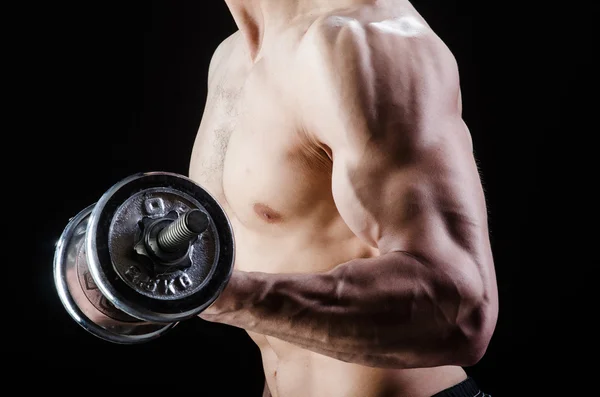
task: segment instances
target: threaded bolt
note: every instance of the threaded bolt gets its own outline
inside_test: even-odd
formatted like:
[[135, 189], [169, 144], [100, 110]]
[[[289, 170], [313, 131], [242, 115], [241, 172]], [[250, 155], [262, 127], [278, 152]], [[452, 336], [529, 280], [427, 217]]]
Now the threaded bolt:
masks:
[[203, 232], [208, 227], [209, 221], [208, 216], [202, 211], [194, 209], [183, 214], [176, 220], [159, 232], [157, 240], [159, 246], [163, 251], [172, 252], [178, 251], [182, 247], [188, 244], [194, 238]]

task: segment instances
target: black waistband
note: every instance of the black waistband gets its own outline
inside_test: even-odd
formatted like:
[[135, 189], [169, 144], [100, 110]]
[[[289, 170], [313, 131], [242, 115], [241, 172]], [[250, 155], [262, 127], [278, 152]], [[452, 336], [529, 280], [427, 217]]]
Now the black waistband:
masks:
[[432, 397], [473, 397], [477, 396], [480, 391], [476, 383], [472, 378], [468, 377], [467, 379], [453, 386], [433, 395]]

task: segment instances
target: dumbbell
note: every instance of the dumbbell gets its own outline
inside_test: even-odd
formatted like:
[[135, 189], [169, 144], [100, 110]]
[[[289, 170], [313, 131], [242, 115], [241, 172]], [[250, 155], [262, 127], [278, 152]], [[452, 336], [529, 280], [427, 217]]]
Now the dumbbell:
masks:
[[132, 175], [111, 186], [97, 202], [87, 207], [69, 220], [56, 245], [53, 265], [55, 286], [60, 300], [71, 317], [81, 326], [92, 334], [107, 341], [124, 344], [140, 343], [156, 339], [171, 329], [179, 322], [196, 316], [215, 301], [226, 285], [232, 273], [235, 253], [233, 230], [223, 208], [204, 188], [185, 176], [164, 172], [151, 172]]

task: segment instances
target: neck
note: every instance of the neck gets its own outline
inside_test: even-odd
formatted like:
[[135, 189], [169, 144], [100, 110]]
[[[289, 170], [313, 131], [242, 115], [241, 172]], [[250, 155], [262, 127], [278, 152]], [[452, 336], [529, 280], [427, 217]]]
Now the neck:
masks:
[[260, 52], [265, 35], [265, 31], [272, 30], [288, 25], [291, 21], [299, 17], [322, 13], [346, 7], [350, 7], [362, 4], [375, 4], [379, 0], [225, 0], [235, 22], [243, 36], [249, 49], [251, 59], [255, 61]]

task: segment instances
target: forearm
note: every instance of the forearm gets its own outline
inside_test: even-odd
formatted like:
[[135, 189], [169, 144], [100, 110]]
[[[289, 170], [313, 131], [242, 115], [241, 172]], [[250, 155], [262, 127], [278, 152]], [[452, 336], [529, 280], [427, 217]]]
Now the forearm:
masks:
[[468, 343], [464, 326], [474, 309], [473, 299], [464, 295], [451, 280], [440, 275], [410, 256], [399, 252], [393, 252], [376, 258], [352, 260], [326, 273], [310, 274], [276, 274], [236, 272], [215, 307], [200, 316], [206, 320], [216, 321], [278, 338], [316, 352], [342, 360], [372, 366], [395, 367], [404, 368], [456, 364], [456, 357], [462, 358], [461, 348]]

